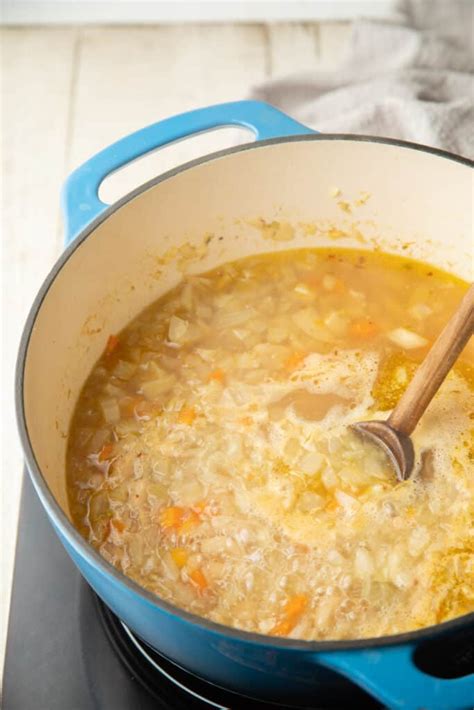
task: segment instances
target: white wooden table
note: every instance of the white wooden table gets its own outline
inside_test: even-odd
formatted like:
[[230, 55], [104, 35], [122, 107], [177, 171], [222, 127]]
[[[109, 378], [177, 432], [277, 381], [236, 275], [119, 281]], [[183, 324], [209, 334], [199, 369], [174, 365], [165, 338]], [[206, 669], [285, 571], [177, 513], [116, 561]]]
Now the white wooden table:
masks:
[[[11, 28], [2, 30], [2, 127], [3, 195], [2, 218], [3, 281], [3, 445], [0, 502], [1, 567], [0, 658], [2, 668], [22, 473], [22, 457], [18, 441], [13, 406], [12, 383], [18, 341], [32, 298], [63, 247], [59, 195], [64, 177], [90, 155], [123, 135], [161, 118], [200, 106], [247, 97], [252, 86], [266, 78], [299, 71], [334, 68], [347, 45], [350, 28], [347, 23], [301, 24], [179, 25], [135, 27]], [[104, 194], [111, 202], [137, 185], [176, 164], [236, 142], [232, 128], [187, 141], [142, 160], [112, 179]]]

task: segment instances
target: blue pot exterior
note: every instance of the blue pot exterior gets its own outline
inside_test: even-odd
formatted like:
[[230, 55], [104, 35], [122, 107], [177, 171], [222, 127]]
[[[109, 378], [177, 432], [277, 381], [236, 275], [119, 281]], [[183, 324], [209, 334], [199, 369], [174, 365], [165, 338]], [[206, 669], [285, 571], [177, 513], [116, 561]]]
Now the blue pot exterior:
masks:
[[[413, 663], [412, 656], [417, 644], [426, 637], [422, 631], [402, 637], [372, 641], [322, 643], [298, 642], [255, 635], [216, 625], [183, 612], [142, 589], [115, 570], [78, 535], [52, 496], [35, 462], [24, 422], [22, 387], [23, 368], [29, 331], [35, 322], [31, 315], [24, 333], [17, 371], [17, 400], [19, 425], [31, 478], [52, 524], [66, 549], [86, 580], [112, 611], [150, 646], [185, 668], [212, 682], [243, 694], [290, 703], [303, 702], [330, 707], [356, 707], [362, 698], [354, 682], [390, 708], [437, 710], [465, 710], [474, 706], [474, 676], [450, 680], [441, 680], [422, 673]], [[108, 174], [134, 159], [159, 147], [187, 136], [224, 125], [239, 125], [251, 129], [259, 139], [264, 139], [315, 133], [276, 109], [260, 102], [246, 101], [200, 109], [153, 125], [124, 138], [95, 156], [73, 173], [66, 183], [62, 198], [68, 242], [74, 239], [108, 208], [98, 199], [98, 187]]]

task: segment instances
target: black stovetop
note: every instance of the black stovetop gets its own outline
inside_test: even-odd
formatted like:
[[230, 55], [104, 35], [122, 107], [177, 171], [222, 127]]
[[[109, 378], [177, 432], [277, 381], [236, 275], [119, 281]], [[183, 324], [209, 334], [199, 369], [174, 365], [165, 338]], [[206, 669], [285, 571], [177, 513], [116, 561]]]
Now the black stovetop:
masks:
[[[83, 579], [56, 537], [29, 479], [25, 474], [22, 493], [3, 686], [3, 710], [194, 710], [216, 708], [238, 710], [285, 710], [284, 706], [244, 698], [210, 684], [185, 671], [155, 652], [133, 636], [99, 599]], [[453, 677], [474, 672], [474, 631], [470, 629], [450, 639], [443, 639], [417, 651], [421, 667], [439, 677]], [[357, 688], [357, 708], [380, 708], [379, 704]]]

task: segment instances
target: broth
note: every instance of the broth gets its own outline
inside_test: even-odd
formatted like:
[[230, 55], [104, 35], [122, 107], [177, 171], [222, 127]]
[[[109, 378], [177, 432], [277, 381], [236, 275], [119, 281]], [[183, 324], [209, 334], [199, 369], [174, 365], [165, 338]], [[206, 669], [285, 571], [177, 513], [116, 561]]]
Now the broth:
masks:
[[112, 335], [80, 394], [70, 429], [67, 458], [68, 495], [73, 522], [81, 533], [106, 559], [145, 588], [176, 605], [220, 623], [254, 632], [305, 639], [348, 639], [397, 633], [416, 629], [474, 611], [474, 505], [472, 392], [474, 388], [473, 348], [470, 344], [427, 410], [413, 436], [417, 457], [413, 477], [400, 484], [380, 451], [357, 440], [347, 425], [365, 419], [385, 419], [406, 387], [416, 367], [466, 291], [467, 284], [428, 265], [379, 252], [337, 249], [303, 249], [249, 257], [198, 276], [189, 276], [130, 323], [119, 335]]

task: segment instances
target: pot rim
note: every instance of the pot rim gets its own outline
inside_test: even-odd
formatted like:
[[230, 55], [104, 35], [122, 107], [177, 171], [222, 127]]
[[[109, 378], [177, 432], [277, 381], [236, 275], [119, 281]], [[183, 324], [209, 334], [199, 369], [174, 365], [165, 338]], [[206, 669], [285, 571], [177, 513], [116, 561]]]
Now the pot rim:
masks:
[[118, 570], [87, 542], [73, 525], [54, 497], [42, 473], [34, 453], [27, 428], [24, 395], [24, 382], [26, 359], [31, 335], [39, 312], [52, 284], [72, 255], [94, 232], [99, 225], [126, 204], [142, 193], [162, 182], [196, 166], [236, 153], [276, 144], [306, 141], [338, 141], [380, 143], [427, 153], [474, 168], [474, 161], [447, 151], [416, 143], [394, 139], [367, 135], [327, 133], [286, 136], [243, 144], [205, 155], [176, 167], [142, 184], [108, 207], [76, 236], [71, 243], [61, 254], [44, 280], [31, 306], [21, 337], [15, 371], [15, 405], [18, 430], [28, 470], [38, 494], [50, 518], [55, 521], [70, 545], [93, 566], [98, 567], [104, 575], [112, 576], [114, 581], [160, 610], [212, 633], [261, 646], [312, 653], [377, 648], [427, 640], [439, 634], [457, 630], [474, 622], [474, 612], [434, 625], [406, 633], [359, 639], [340, 640], [310, 641], [276, 637], [246, 631], [214, 622], [180, 608], [147, 590]]

